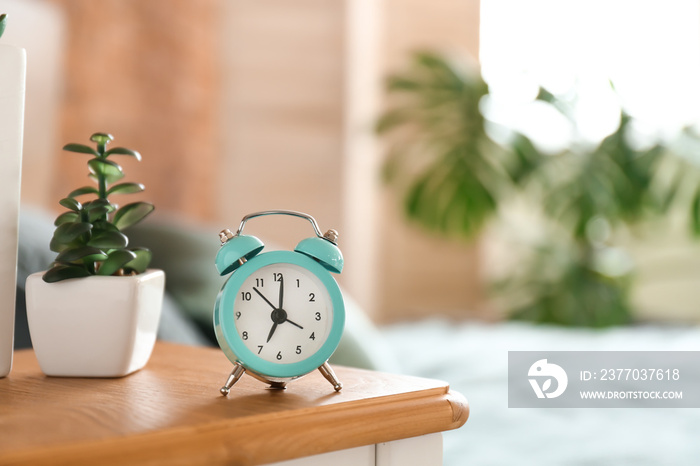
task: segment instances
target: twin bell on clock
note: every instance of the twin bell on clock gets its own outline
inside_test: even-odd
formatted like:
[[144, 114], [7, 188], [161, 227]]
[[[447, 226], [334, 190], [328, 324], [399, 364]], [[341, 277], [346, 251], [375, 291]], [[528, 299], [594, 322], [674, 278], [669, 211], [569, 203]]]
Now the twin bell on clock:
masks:
[[[343, 266], [343, 257], [336, 243], [338, 234], [334, 229], [322, 234], [314, 218], [304, 213], [284, 210], [273, 210], [249, 214], [243, 218], [236, 233], [224, 229], [220, 234], [222, 245], [216, 257], [216, 267], [221, 276], [231, 274], [218, 293], [214, 311], [214, 327], [218, 343], [234, 367], [225, 384], [219, 391], [226, 396], [234, 384], [246, 373], [275, 388], [283, 388], [291, 381], [318, 369], [338, 392], [343, 387], [327, 361], [340, 342], [345, 322], [344, 302], [340, 290], [331, 273], [341, 273]], [[304, 239], [291, 251], [282, 250], [262, 253], [264, 245], [257, 237], [242, 234], [246, 223], [255, 217], [278, 215], [297, 217], [308, 220], [314, 229], [315, 236]]]

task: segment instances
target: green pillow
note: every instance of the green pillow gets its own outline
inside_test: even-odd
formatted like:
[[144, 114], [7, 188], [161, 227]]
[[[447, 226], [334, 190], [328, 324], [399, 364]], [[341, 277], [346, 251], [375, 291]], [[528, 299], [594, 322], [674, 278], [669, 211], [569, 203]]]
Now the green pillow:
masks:
[[148, 247], [154, 255], [150, 267], [166, 271], [166, 289], [191, 319], [204, 328], [211, 327], [213, 310], [217, 294], [226, 278], [219, 276], [214, 265], [214, 258], [220, 246], [217, 229], [208, 230], [175, 220], [150, 219], [134, 226], [126, 232], [130, 239], [130, 246]]
[[19, 220], [19, 230], [17, 276], [17, 286], [24, 290], [26, 279], [30, 274], [47, 270], [57, 255], [48, 248], [55, 228], [53, 222], [55, 217], [48, 212], [21, 205]]

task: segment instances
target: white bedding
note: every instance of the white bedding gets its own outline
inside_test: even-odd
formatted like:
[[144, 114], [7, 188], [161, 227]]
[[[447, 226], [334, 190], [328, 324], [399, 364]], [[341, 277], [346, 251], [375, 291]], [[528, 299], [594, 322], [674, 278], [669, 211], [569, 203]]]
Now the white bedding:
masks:
[[507, 404], [507, 351], [512, 350], [700, 350], [700, 328], [649, 326], [628, 327], [605, 330], [573, 329], [513, 323], [491, 325], [470, 323], [458, 324], [434, 320], [383, 327], [382, 334], [400, 358], [402, 373], [444, 380], [469, 400], [471, 415], [464, 427], [444, 434], [444, 466], [488, 465], [700, 465], [700, 409], [508, 409]]

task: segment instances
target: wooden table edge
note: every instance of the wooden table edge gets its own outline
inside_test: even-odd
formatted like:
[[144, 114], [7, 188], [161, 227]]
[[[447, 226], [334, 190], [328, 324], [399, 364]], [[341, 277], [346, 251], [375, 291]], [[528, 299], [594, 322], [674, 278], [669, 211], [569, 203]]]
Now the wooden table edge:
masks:
[[[225, 464], [248, 465], [262, 464], [424, 435], [459, 428], [469, 418], [469, 405], [462, 395], [450, 389], [447, 382], [396, 375], [407, 386], [405, 391], [388, 390], [386, 394], [344, 402], [314, 405], [288, 410], [275, 410], [250, 416], [223, 417], [140, 432], [97, 439], [38, 445], [25, 445], [15, 448], [0, 449], [0, 464], [71, 464], [162, 464]], [[165, 365], [159, 370], [172, 370], [167, 365], [172, 355], [191, 354], [207, 362], [210, 377], [212, 368], [225, 367], [229, 364], [217, 350], [158, 343], [151, 366]], [[22, 359], [27, 369], [18, 377], [31, 379], [41, 374], [31, 351], [18, 352], [18, 364]], [[358, 374], [362, 384], [370, 371], [347, 368]], [[393, 375], [376, 373], [380, 379], [391, 379]], [[37, 430], [51, 428], [50, 425], [36, 425]], [[53, 383], [58, 380], [49, 378], [46, 382]], [[417, 386], [411, 386], [414, 378]]]
[[[49, 446], [40, 450], [30, 449], [0, 453], [0, 464], [24, 465], [49, 464], [56, 465], [95, 464], [107, 465], [136, 464], [158, 464], [166, 462], [170, 465], [218, 464], [257, 465], [407, 438], [459, 428], [466, 422], [469, 416], [469, 404], [462, 395], [445, 387], [445, 391], [438, 395], [429, 390], [427, 394], [384, 402], [355, 403], [352, 407], [343, 409], [343, 405], [333, 405], [317, 411], [313, 417], [292, 415], [282, 418], [276, 414], [249, 419], [236, 419], [162, 430], [135, 435], [64, 445]], [[279, 441], [276, 448], [263, 448], [257, 440], [264, 434], [269, 437], [272, 432]], [[341, 415], [345, 419], [342, 424], [335, 423], [334, 419]], [[408, 410], [412, 416], [405, 416]]]

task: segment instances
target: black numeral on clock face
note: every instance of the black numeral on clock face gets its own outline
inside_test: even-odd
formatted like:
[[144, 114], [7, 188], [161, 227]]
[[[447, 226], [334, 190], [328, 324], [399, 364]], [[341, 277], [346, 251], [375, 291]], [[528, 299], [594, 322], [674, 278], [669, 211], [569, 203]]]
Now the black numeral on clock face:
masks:
[[320, 349], [328, 335], [328, 328], [333, 319], [329, 306], [329, 298], [322, 285], [313, 275], [293, 264], [273, 265], [268, 268], [262, 268], [245, 279], [236, 293], [234, 305], [232, 310], [239, 341], [254, 355], [261, 359], [277, 365], [291, 364], [306, 359]]

